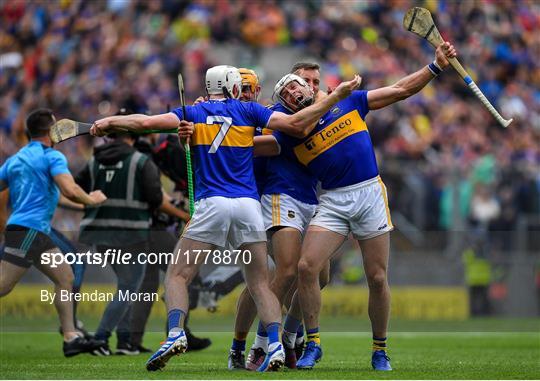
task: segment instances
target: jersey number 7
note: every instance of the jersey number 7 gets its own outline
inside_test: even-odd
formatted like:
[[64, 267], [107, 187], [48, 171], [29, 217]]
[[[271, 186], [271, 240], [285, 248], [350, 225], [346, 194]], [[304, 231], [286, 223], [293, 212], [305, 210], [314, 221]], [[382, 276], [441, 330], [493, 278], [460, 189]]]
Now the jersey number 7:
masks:
[[232, 117], [216, 116], [208, 116], [206, 121], [206, 125], [207, 124], [211, 125], [216, 123], [221, 124], [221, 126], [217, 134], [212, 142], [211, 146], [208, 153], [215, 153], [223, 141], [230, 128], [232, 124]]

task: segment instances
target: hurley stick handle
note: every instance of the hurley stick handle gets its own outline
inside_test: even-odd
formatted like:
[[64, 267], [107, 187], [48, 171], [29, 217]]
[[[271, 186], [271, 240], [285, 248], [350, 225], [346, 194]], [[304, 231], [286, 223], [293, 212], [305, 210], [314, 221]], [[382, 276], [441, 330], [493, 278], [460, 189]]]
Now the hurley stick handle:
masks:
[[[189, 210], [190, 216], [193, 216], [195, 210], [194, 203], [194, 196], [193, 175], [191, 159], [191, 154], [189, 137], [184, 141], [184, 148], [186, 155], [187, 174], [188, 188], [189, 206]], [[178, 85], [181, 104], [184, 120], [186, 117], [186, 112], [184, 91], [184, 87], [183, 78], [181, 72], [178, 75]]]

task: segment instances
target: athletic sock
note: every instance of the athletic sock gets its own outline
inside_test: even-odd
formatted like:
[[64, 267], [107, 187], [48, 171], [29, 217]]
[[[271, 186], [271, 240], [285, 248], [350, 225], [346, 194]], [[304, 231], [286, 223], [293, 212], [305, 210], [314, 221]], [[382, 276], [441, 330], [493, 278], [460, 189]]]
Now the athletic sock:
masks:
[[246, 344], [246, 340], [237, 340], [235, 337], [232, 342], [231, 350], [235, 351], [239, 351], [244, 352], [245, 350]]
[[374, 336], [373, 337], [373, 351], [380, 351], [378, 350], [386, 351], [387, 349], [386, 341], [387, 339], [386, 337], [382, 338], [378, 338]]
[[267, 351], [268, 345], [268, 335], [266, 330], [262, 323], [259, 321], [257, 332], [253, 346], [253, 347], [257, 348], [261, 348]]
[[293, 349], [295, 348], [296, 340], [296, 332], [292, 333], [284, 330], [282, 334], [282, 341], [285, 347], [288, 348]]
[[319, 327], [311, 329], [309, 329], [307, 331], [307, 341], [308, 343], [312, 341], [316, 343], [318, 345], [320, 345], [320, 340]]
[[263, 337], [268, 337], [267, 331], [263, 324], [259, 320], [257, 331], [257, 335]]
[[253, 345], [254, 348], [261, 348], [266, 351], [267, 351], [268, 345], [268, 337], [266, 336], [261, 336], [257, 334], [255, 338], [255, 341]]
[[301, 325], [301, 320], [296, 319], [294, 316], [287, 314], [285, 320], [283, 332], [282, 337], [284, 345], [288, 348], [294, 348], [296, 340], [298, 330]]
[[297, 346], [301, 345], [304, 341], [304, 327], [302, 323], [298, 328], [296, 335], [296, 344]]
[[268, 335], [268, 342], [269, 348], [270, 350], [270, 346], [274, 343], [279, 342], [279, 331], [281, 324], [278, 322], [274, 322], [269, 324], [266, 326], [266, 331]]
[[178, 335], [182, 330], [181, 323], [182, 319], [185, 315], [185, 312], [179, 309], [174, 309], [169, 311], [168, 316], [168, 321], [169, 337], [179, 336]]

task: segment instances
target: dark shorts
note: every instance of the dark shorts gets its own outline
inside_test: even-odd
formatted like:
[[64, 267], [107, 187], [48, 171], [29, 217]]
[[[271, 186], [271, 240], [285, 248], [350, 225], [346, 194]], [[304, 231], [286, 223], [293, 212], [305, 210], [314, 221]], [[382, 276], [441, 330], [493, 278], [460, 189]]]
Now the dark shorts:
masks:
[[42, 253], [55, 247], [56, 246], [47, 235], [34, 229], [25, 227], [18, 225], [7, 225], [5, 233], [5, 242], [4, 253], [2, 260], [20, 267], [29, 268], [35, 261], [39, 261]]

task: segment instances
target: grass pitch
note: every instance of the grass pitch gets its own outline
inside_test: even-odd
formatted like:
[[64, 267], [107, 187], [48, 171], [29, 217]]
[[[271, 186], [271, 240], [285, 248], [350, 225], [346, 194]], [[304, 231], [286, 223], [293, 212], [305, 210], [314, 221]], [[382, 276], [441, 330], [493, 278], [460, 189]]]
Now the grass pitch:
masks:
[[[392, 360], [393, 372], [373, 372], [370, 366], [371, 336], [366, 332], [322, 332], [322, 341], [324, 353], [322, 360], [313, 371], [284, 370], [277, 373], [230, 372], [226, 369], [228, 349], [231, 341], [231, 333], [213, 332], [207, 334], [213, 341], [213, 346], [201, 352], [190, 352], [171, 359], [163, 371], [149, 373], [144, 369], [148, 355], [128, 356], [95, 357], [85, 354], [68, 359], [64, 358], [61, 351], [61, 337], [55, 332], [9, 332], [3, 329], [0, 335], [0, 378], [5, 379], [253, 379], [536, 379], [540, 377], [540, 334], [538, 330], [531, 332], [394, 332], [389, 335], [389, 355]], [[162, 333], [147, 333], [145, 343], [157, 347], [163, 338]], [[116, 344], [112, 341], [111, 349]]]

